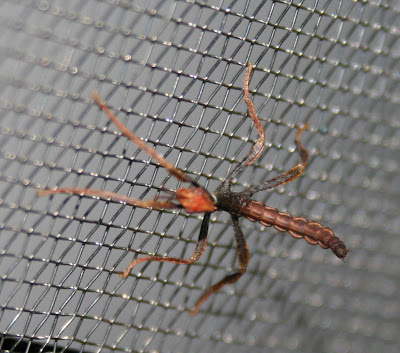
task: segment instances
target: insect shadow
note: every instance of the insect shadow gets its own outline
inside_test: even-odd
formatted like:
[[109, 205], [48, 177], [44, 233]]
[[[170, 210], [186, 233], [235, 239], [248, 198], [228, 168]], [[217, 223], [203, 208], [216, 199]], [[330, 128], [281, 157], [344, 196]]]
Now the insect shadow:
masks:
[[337, 257], [344, 259], [349, 251], [344, 244], [334, 233], [331, 229], [323, 226], [318, 222], [299, 217], [295, 217], [251, 199], [255, 193], [273, 188], [293, 181], [303, 173], [307, 165], [308, 153], [301, 141], [301, 135], [308, 127], [308, 123], [299, 129], [295, 137], [295, 141], [299, 151], [301, 162], [286, 172], [274, 178], [240, 192], [231, 191], [232, 182], [249, 166], [258, 159], [264, 149], [265, 141], [265, 132], [260, 120], [256, 113], [249, 91], [249, 85], [253, 67], [249, 62], [244, 82], [244, 97], [250, 115], [260, 135], [251, 150], [242, 162], [238, 164], [216, 190], [210, 193], [189, 176], [166, 160], [158, 153], [128, 129], [110, 110], [97, 93], [93, 94], [95, 101], [125, 136], [150, 156], [179, 180], [191, 184], [192, 188], [180, 188], [173, 194], [173, 199], [164, 201], [156, 200], [144, 201], [107, 191], [84, 188], [67, 188], [47, 189], [38, 191], [39, 196], [64, 193], [96, 197], [126, 203], [136, 207], [161, 210], [165, 209], [182, 208], [188, 213], [204, 213], [197, 244], [192, 256], [188, 259], [158, 256], [148, 256], [134, 260], [120, 276], [124, 278], [129, 276], [132, 269], [139, 264], [147, 261], [168, 262], [179, 264], [192, 264], [202, 256], [206, 247], [209, 222], [211, 213], [220, 210], [228, 212], [231, 216], [237, 246], [239, 267], [238, 271], [225, 277], [207, 290], [200, 298], [190, 312], [193, 315], [197, 313], [205, 301], [215, 292], [219, 291], [223, 286], [236, 282], [246, 271], [249, 261], [249, 252], [245, 238], [239, 224], [239, 218], [244, 217], [253, 222], [257, 221], [267, 227], [272, 226], [278, 230], [288, 232], [295, 238], [303, 238], [310, 244], [318, 244], [324, 249], [330, 248]]

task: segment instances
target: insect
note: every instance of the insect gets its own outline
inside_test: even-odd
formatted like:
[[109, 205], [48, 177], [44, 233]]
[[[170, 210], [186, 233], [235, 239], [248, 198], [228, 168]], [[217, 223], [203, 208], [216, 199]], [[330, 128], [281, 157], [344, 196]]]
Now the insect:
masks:
[[211, 213], [218, 210], [222, 210], [230, 213], [237, 245], [239, 267], [238, 271], [227, 276], [212, 286], [201, 296], [190, 313], [196, 314], [204, 302], [214, 293], [220, 290], [223, 286], [236, 282], [246, 271], [249, 261], [249, 252], [245, 238], [239, 224], [239, 218], [244, 217], [253, 222], [257, 221], [267, 227], [272, 226], [278, 230], [288, 232], [295, 238], [303, 238], [310, 244], [318, 244], [323, 248], [330, 248], [337, 257], [344, 259], [349, 251], [344, 244], [334, 233], [331, 229], [323, 226], [318, 222], [299, 217], [295, 217], [251, 199], [255, 193], [273, 188], [291, 182], [300, 176], [306, 168], [308, 160], [308, 153], [301, 141], [301, 135], [308, 126], [308, 123], [298, 130], [295, 141], [299, 151], [301, 162], [288, 171], [259, 185], [248, 188], [241, 192], [231, 192], [231, 186], [234, 180], [249, 166], [258, 159], [264, 148], [265, 142], [265, 132], [260, 120], [256, 113], [249, 91], [249, 87], [253, 66], [249, 63], [244, 82], [244, 98], [251, 117], [260, 136], [244, 160], [238, 164], [216, 190], [212, 193], [208, 192], [193, 179], [174, 166], [124, 126], [95, 92], [93, 96], [96, 102], [125, 136], [150, 156], [179, 180], [191, 184], [192, 188], [179, 188], [174, 194], [172, 200], [163, 201], [155, 200], [144, 201], [107, 191], [83, 188], [69, 188], [47, 189], [38, 191], [39, 196], [63, 193], [97, 197], [125, 203], [136, 207], [159, 210], [163, 209], [182, 208], [188, 213], [204, 213], [197, 245], [191, 257], [187, 259], [157, 256], [148, 256], [134, 260], [120, 276], [126, 279], [134, 267], [146, 261], [169, 262], [177, 264], [192, 264], [202, 256], [206, 247], [209, 221]]

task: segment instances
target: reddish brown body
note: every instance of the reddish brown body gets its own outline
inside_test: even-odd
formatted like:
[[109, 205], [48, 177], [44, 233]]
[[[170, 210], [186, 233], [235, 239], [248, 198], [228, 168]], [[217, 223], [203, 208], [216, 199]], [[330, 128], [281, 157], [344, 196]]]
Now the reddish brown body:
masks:
[[307, 167], [308, 153], [300, 140], [302, 134], [308, 126], [308, 122], [298, 130], [295, 139], [300, 154], [301, 162], [286, 172], [274, 178], [247, 189], [239, 193], [231, 191], [232, 182], [249, 166], [260, 157], [265, 145], [265, 132], [250, 97], [249, 84], [253, 67], [249, 62], [244, 84], [244, 96], [250, 115], [259, 134], [259, 138], [243, 161], [238, 164], [216, 190], [211, 194], [183, 171], [177, 168], [128, 129], [110, 110], [96, 93], [94, 99], [100, 107], [116, 125], [124, 135], [167, 169], [180, 181], [190, 183], [193, 188], [180, 188], [175, 193], [175, 198], [167, 201], [150, 200], [145, 201], [107, 191], [84, 188], [60, 188], [53, 190], [48, 189], [39, 191], [39, 196], [62, 193], [70, 193], [82, 196], [91, 196], [105, 198], [115, 201], [127, 203], [136, 207], [155, 209], [163, 209], [182, 208], [188, 213], [205, 213], [201, 227], [197, 244], [192, 256], [188, 259], [152, 255], [134, 260], [120, 276], [124, 278], [128, 277], [133, 267], [146, 261], [167, 262], [179, 264], [192, 264], [200, 258], [206, 249], [208, 229], [211, 213], [218, 210], [227, 211], [231, 216], [235, 236], [237, 243], [239, 268], [237, 272], [227, 276], [209, 288], [200, 298], [190, 313], [195, 315], [203, 303], [215, 292], [219, 291], [224, 285], [236, 282], [246, 271], [249, 261], [249, 253], [244, 235], [239, 225], [239, 217], [244, 217], [251, 221], [257, 221], [266, 226], [272, 226], [281, 231], [286, 231], [296, 238], [305, 238], [309, 244], [318, 244], [324, 248], [330, 248], [337, 257], [344, 259], [349, 250], [330, 228], [323, 227], [320, 223], [293, 216], [251, 199], [255, 193], [265, 190], [269, 190], [292, 181], [299, 177]]
[[348, 251], [343, 243], [334, 233], [331, 229], [323, 226], [319, 223], [315, 221], [309, 221], [304, 218], [298, 217], [294, 217], [286, 213], [280, 211], [274, 208], [263, 204], [257, 201], [251, 201], [242, 208], [240, 214], [249, 220], [254, 222], [257, 221], [263, 225], [268, 227], [272, 226], [280, 231], [288, 232], [295, 238], [304, 238], [310, 244], [314, 245], [318, 244], [323, 248], [330, 248], [337, 257], [344, 259]]
[[200, 187], [190, 188], [192, 189], [185, 188], [181, 188], [176, 191], [175, 196], [177, 200], [178, 200], [180, 204], [185, 210], [188, 214], [203, 212], [213, 212], [217, 210], [217, 208], [214, 204], [208, 192], [204, 188]]

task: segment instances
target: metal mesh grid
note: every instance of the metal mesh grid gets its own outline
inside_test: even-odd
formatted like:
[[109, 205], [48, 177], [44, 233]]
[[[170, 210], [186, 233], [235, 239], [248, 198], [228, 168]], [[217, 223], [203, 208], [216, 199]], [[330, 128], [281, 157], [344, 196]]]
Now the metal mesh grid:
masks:
[[[1, 165], [0, 170], [1, 277], [0, 288], [0, 349], [18, 351], [231, 352], [398, 352], [400, 324], [399, 283], [400, 254], [399, 217], [400, 180], [398, 176], [400, 140], [399, 102], [400, 8], [397, 2], [373, 1], [165, 1], [71, 0], [67, 1], [3, 0], [0, 4]], [[243, 100], [243, 78], [247, 60], [257, 66], [251, 82], [255, 105], [266, 129], [268, 145], [261, 159], [237, 180], [236, 189], [255, 184], [290, 168], [298, 159], [293, 145], [296, 127], [309, 120], [311, 127], [304, 135], [305, 146], [311, 151], [311, 162], [303, 178], [273, 192], [257, 194], [257, 199], [287, 212], [318, 220], [334, 229], [353, 251], [344, 265], [329, 252], [260, 225], [242, 221], [251, 254], [249, 271], [239, 282], [214, 295], [195, 318], [186, 313], [206, 288], [237, 267], [233, 231], [227, 214], [213, 214], [207, 251], [201, 260], [190, 266], [153, 263], [137, 267], [125, 281], [117, 275], [136, 256], [155, 253], [186, 258], [194, 247], [202, 216], [170, 211], [156, 212], [90, 198], [62, 195], [38, 199], [37, 188], [60, 186], [94, 187], [148, 199], [160, 193], [160, 187], [174, 190], [180, 185], [119, 133], [89, 98], [95, 89], [131, 129], [211, 191], [249, 151], [257, 136]]]

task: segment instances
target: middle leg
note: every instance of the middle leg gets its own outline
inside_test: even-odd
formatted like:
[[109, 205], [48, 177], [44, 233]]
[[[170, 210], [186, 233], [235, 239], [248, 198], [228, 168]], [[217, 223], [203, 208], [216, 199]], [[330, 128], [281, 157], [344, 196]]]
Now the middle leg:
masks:
[[148, 256], [134, 260], [119, 277], [124, 278], [128, 277], [132, 269], [137, 265], [141, 263], [149, 261], [162, 262], [168, 262], [178, 264], [191, 264], [198, 260], [203, 254], [206, 248], [208, 231], [210, 217], [210, 213], [205, 213], [202, 223], [198, 240], [196, 247], [192, 255], [189, 259], [185, 259], [169, 257], [157, 256]]
[[200, 298], [197, 302], [194, 307], [190, 312], [191, 316], [197, 314], [200, 308], [209, 297], [214, 293], [219, 291], [225, 285], [234, 283], [239, 280], [241, 276], [245, 273], [249, 262], [249, 253], [245, 238], [239, 224], [239, 219], [236, 215], [231, 215], [232, 219], [234, 228], [235, 237], [237, 242], [237, 246], [239, 267], [239, 271], [233, 274], [227, 276], [209, 288]]
[[274, 188], [280, 185], [283, 185], [292, 181], [299, 177], [304, 171], [307, 165], [308, 161], [309, 154], [304, 146], [301, 141], [301, 137], [304, 131], [309, 127], [309, 123], [305, 123], [304, 126], [299, 129], [296, 135], [295, 140], [297, 146], [300, 154], [301, 159], [301, 163], [292, 168], [288, 171], [280, 175], [257, 186], [251, 187], [246, 190], [242, 192], [242, 195], [249, 198], [254, 194], [261, 191]]

